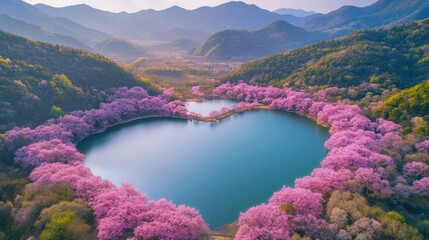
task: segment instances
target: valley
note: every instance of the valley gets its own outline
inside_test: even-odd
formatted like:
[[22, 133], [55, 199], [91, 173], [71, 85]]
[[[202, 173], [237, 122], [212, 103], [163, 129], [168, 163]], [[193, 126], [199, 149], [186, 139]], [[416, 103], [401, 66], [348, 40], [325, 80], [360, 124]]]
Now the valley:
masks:
[[361, 7], [346, 5], [324, 13], [314, 1], [306, 10], [274, 5], [267, 10], [251, 2], [220, 2], [216, 6], [199, 3], [193, 8], [185, 8], [182, 1], [165, 9], [144, 9], [136, 7], [134, 12], [112, 12], [92, 7], [90, 1], [80, 0], [78, 5], [61, 5], [17, 0], [0, 1], [0, 240], [93, 240], [197, 239], [280, 240], [363, 240], [429, 239], [429, 3], [425, 0], [375, 0]]

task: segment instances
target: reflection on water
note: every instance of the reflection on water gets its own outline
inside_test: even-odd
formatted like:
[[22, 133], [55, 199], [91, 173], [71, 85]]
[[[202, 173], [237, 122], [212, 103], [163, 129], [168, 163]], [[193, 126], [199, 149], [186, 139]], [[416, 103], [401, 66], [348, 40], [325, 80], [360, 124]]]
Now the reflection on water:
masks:
[[[114, 127], [101, 134], [87, 138], [78, 145], [79, 150], [86, 154], [86, 164], [94, 173], [119, 185], [123, 182], [129, 182], [148, 195], [150, 199], [166, 198], [178, 204], [185, 204], [199, 209], [205, 220], [214, 228], [237, 219], [240, 211], [245, 211], [250, 207], [268, 200], [274, 191], [278, 190], [284, 185], [293, 185], [295, 179], [310, 174], [313, 168], [317, 167], [327, 152], [323, 145], [329, 136], [327, 129], [317, 126], [314, 122], [294, 114], [276, 111], [257, 110], [234, 115], [215, 124], [210, 123], [164, 118], [144, 119]], [[223, 105], [225, 100], [216, 100], [197, 104], [202, 114], [204, 105], [208, 106], [207, 111], [212, 112], [214, 105]]]

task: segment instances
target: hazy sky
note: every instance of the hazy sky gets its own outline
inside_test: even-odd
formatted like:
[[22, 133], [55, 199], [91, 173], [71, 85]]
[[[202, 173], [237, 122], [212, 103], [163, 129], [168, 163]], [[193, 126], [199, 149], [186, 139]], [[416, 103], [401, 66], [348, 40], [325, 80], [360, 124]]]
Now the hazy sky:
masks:
[[[31, 4], [40, 3], [44, 3], [53, 6], [59, 7], [79, 4], [84, 3], [96, 8], [116, 12], [124, 11], [131, 12], [135, 12], [144, 9], [148, 9], [150, 8], [158, 10], [164, 9], [174, 5], [180, 6], [187, 9], [194, 9], [203, 6], [215, 6], [229, 1], [231, 0], [23, 0]], [[375, 2], [377, 0], [242, 0], [245, 2], [251, 4], [255, 4], [262, 8], [273, 10], [280, 8], [297, 8], [316, 11], [324, 13], [334, 10], [344, 5], [366, 6]]]

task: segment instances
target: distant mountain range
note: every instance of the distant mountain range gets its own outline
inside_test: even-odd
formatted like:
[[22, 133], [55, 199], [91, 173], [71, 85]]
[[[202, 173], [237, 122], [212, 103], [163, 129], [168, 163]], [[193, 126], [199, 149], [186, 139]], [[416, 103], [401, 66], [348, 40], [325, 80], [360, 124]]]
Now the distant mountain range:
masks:
[[47, 31], [39, 26], [34, 25], [29, 23], [12, 18], [4, 14], [0, 14], [0, 29], [16, 35], [22, 36], [31, 39], [48, 43], [62, 45], [80, 49], [92, 49], [83, 43], [72, 37], [53, 33]]
[[[271, 12], [242, 2], [230, 2], [214, 7], [203, 7], [193, 10], [188, 10], [178, 7], [172, 7], [161, 11], [149, 10], [144, 10], [134, 13], [114, 13], [95, 9], [87, 5], [78, 5], [60, 8], [56, 8], [42, 4], [32, 5], [20, 0], [1, 0], [0, 6], [0, 25], [0, 29], [22, 36], [37, 40], [77, 48], [88, 49], [101, 52], [98, 43], [111, 39], [118, 39], [128, 42], [141, 43], [148, 41], [165, 46], [179, 39], [186, 39], [197, 44], [209, 39], [197, 49], [196, 54], [213, 58], [232, 59], [236, 58], [247, 59], [287, 50], [311, 43], [329, 38], [334, 38], [361, 29], [371, 29], [400, 24], [429, 17], [429, 0], [381, 0], [368, 7], [358, 7], [346, 6], [327, 14], [315, 14], [299, 10], [287, 9], [280, 9], [275, 12]], [[273, 28], [273, 22], [285, 21], [291, 24], [284, 28]], [[296, 36], [291, 35], [295, 30]], [[224, 31], [234, 29], [238, 31]]]
[[[41, 4], [35, 5], [38, 10], [55, 17], [64, 17], [82, 25], [105, 32], [113, 36], [133, 40], [140, 40], [143, 38], [152, 38], [156, 40], [164, 40], [166, 35], [171, 34], [179, 29], [183, 32], [187, 31], [188, 33], [177, 37], [193, 40], [205, 38], [201, 36], [201, 32], [207, 36], [221, 30], [230, 29], [243, 29], [254, 30], [264, 27], [273, 22], [279, 20], [285, 20], [289, 17], [262, 9], [254, 5], [249, 5], [242, 2], [230, 2], [214, 7], [203, 7], [193, 10], [187, 10], [176, 6], [161, 11], [149, 10], [144, 10], [134, 13], [112, 13], [98, 10], [86, 5], [79, 5], [61, 8], [56, 8]], [[176, 39], [169, 38], [168, 41], [172, 41]], [[166, 34], [159, 34], [166, 31]], [[161, 35], [160, 39], [156, 38]]]
[[275, 13], [283, 15], [290, 15], [298, 17], [306, 17], [311, 15], [318, 14], [317, 12], [311, 11], [307, 11], [300, 9], [282, 8], [274, 11]]
[[375, 3], [366, 7], [344, 6], [334, 11], [327, 14], [319, 14], [299, 19], [292, 20], [295, 25], [299, 26], [311, 31], [323, 31], [333, 33], [337, 35], [341, 35], [352, 32], [359, 29], [367, 29], [378, 28], [400, 24], [416, 20], [421, 20], [429, 17], [429, 1], [425, 0], [380, 0]]
[[204, 56], [211, 59], [224, 59], [245, 60], [257, 58], [266, 55], [299, 47], [300, 46], [307, 45], [328, 38], [327, 34], [310, 32], [292, 25], [284, 21], [277, 21], [264, 28], [256, 31], [236, 30], [227, 30], [217, 33], [211, 37], [202, 45], [195, 50], [194, 54], [200, 56]]
[[[238, 31], [229, 30], [217, 33], [212, 36], [196, 50], [194, 54], [218, 59], [251, 59], [277, 52], [284, 51], [319, 41], [338, 37], [360, 29], [371, 29], [385, 27], [422, 19], [429, 17], [429, 0], [380, 0], [368, 7], [361, 7], [345, 6], [335, 11], [325, 14], [315, 14], [303, 18], [287, 16], [288, 21], [297, 26], [292, 28], [293, 26], [273, 28], [271, 25], [267, 27], [268, 31], [257, 32]], [[301, 31], [297, 31], [297, 27], [302, 27]], [[304, 34], [303, 29], [309, 31]], [[263, 34], [268, 32], [268, 36]]]
[[108, 34], [86, 27], [66, 18], [49, 15], [41, 11], [32, 5], [20, 0], [2, 0], [0, 3], [0, 13], [5, 14], [12, 18], [26, 22], [40, 27], [47, 31], [52, 33], [71, 37], [87, 45], [89, 45], [94, 42], [103, 40], [108, 37]]

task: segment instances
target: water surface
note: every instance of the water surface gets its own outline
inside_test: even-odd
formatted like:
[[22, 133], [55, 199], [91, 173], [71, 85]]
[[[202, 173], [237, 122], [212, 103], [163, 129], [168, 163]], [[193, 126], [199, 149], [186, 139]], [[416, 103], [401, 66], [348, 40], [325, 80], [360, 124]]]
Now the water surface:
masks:
[[[274, 191], [278, 190], [284, 185], [292, 186], [296, 178], [310, 174], [313, 168], [318, 167], [327, 152], [323, 145], [329, 136], [327, 129], [317, 126], [313, 121], [297, 115], [280, 111], [258, 110], [237, 114], [215, 123], [208, 123], [166, 118], [154, 118], [140, 120], [114, 127], [101, 134], [94, 135], [81, 142], [78, 146], [79, 150], [86, 154], [85, 164], [95, 173], [119, 185], [123, 182], [129, 182], [153, 199], [167, 198], [177, 204], [185, 204], [198, 209], [212, 229], [237, 220], [240, 211], [245, 211], [250, 207], [267, 201]], [[232, 101], [217, 100], [201, 103], [191, 103], [193, 110], [203, 114], [214, 110], [213, 106], [233, 105]]]

